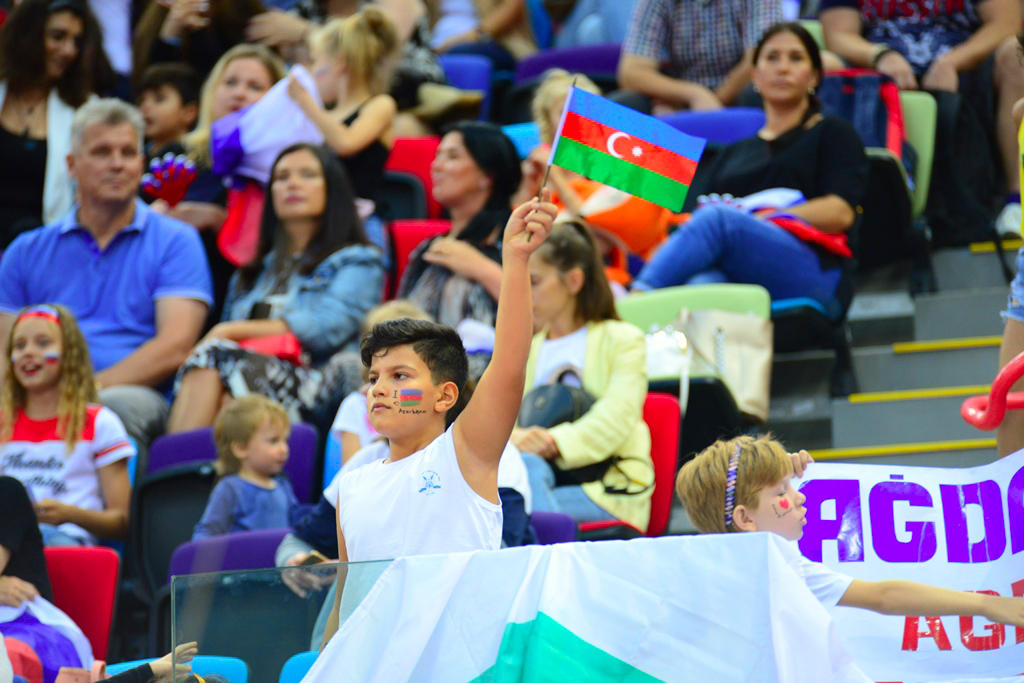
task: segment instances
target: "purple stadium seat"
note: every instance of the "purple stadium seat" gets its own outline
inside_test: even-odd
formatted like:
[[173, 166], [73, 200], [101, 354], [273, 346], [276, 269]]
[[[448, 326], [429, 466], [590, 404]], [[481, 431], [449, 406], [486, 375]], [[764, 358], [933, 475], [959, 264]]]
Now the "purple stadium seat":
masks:
[[[151, 446], [146, 474], [157, 472], [172, 466], [193, 462], [209, 462], [217, 459], [212, 427], [161, 436]], [[317, 437], [316, 429], [305, 423], [293, 423], [289, 437], [289, 458], [284, 469], [290, 480], [299, 503], [315, 503], [319, 493], [314, 487], [313, 476]]]
[[530, 517], [530, 522], [537, 537], [539, 544], [546, 545], [573, 541], [577, 540], [577, 526], [572, 517], [566, 514], [554, 512], [534, 511]]
[[484, 98], [481, 104], [479, 120], [488, 121], [490, 115], [492, 64], [490, 60], [480, 55], [460, 54], [446, 54], [440, 56], [438, 60], [450, 85], [461, 90], [475, 90], [484, 92]]
[[684, 133], [703, 138], [712, 143], [728, 144], [755, 136], [765, 122], [764, 110], [757, 108], [735, 107], [711, 111], [681, 111], [660, 118]]
[[289, 529], [275, 529], [239, 532], [201, 539], [184, 543], [175, 550], [171, 558], [168, 576], [196, 573], [271, 568], [275, 566], [274, 553]]
[[516, 67], [514, 83], [519, 83], [539, 76], [549, 69], [559, 67], [571, 72], [578, 72], [593, 76], [604, 76], [615, 77], [622, 45], [615, 43], [610, 43], [544, 50], [519, 61]]

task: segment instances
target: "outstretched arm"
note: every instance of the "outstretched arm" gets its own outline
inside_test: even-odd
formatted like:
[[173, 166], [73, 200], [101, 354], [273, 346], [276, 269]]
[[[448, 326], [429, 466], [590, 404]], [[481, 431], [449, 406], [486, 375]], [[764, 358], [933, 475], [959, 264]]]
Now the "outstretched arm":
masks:
[[545, 201], [532, 200], [521, 205], [514, 210], [506, 226], [502, 247], [503, 254], [502, 277], [495, 330], [495, 346], [490, 363], [470, 401], [453, 425], [453, 436], [458, 462], [464, 478], [480, 496], [498, 503], [496, 473], [501, 454], [509, 438], [520, 408], [525, 380], [525, 371], [532, 334], [532, 302], [527, 264], [529, 257], [547, 238], [558, 209], [549, 201], [550, 193], [545, 191]]
[[839, 601], [839, 605], [863, 608], [885, 614], [915, 616], [940, 616], [944, 615], [983, 616], [996, 623], [1024, 626], [1024, 598], [994, 596], [977, 593], [951, 590], [907, 581], [886, 581], [874, 582], [854, 580]]
[[326, 144], [342, 157], [354, 155], [361, 151], [377, 139], [388, 137], [397, 111], [397, 105], [389, 95], [377, 95], [364, 105], [361, 112], [351, 125], [347, 125], [336, 119], [335, 115], [319, 106], [308, 91], [294, 76], [289, 76], [288, 94], [322, 133]]

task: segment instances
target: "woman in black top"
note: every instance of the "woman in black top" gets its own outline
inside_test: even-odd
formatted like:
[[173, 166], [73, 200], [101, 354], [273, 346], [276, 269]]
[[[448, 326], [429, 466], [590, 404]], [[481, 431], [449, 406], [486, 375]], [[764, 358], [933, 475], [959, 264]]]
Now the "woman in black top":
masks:
[[[756, 137], [726, 147], [698, 176], [691, 191], [721, 193], [741, 197], [774, 187], [800, 191], [806, 202], [786, 208], [770, 206], [752, 214], [718, 201], [698, 207], [690, 221], [674, 233], [637, 276], [633, 288], [642, 290], [676, 285], [726, 281], [760, 284], [775, 298], [810, 297], [820, 302], [831, 315], [842, 312], [835, 296], [843, 259], [849, 255], [844, 234], [854, 222], [857, 207], [866, 186], [868, 166], [861, 139], [845, 121], [821, 114], [814, 92], [822, 73], [820, 53], [812, 37], [797, 23], [784, 23], [770, 27], [754, 50], [753, 82], [762, 95], [767, 121]], [[796, 225], [776, 218], [783, 214], [797, 218]]]

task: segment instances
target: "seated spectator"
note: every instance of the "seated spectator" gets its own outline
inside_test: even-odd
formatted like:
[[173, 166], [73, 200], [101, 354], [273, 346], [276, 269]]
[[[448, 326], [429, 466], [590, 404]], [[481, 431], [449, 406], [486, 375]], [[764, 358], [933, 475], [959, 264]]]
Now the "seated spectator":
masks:
[[[753, 80], [763, 98], [766, 122], [756, 137], [729, 145], [701, 167], [690, 191], [695, 195], [705, 192], [725, 193], [741, 197], [774, 187], [799, 191], [806, 203], [784, 208], [767, 207], [754, 216], [721, 201], [698, 207], [689, 221], [675, 231], [635, 278], [634, 289], [650, 289], [675, 285], [726, 281], [760, 284], [775, 298], [811, 297], [836, 316], [844, 309], [837, 289], [849, 251], [844, 236], [856, 219], [856, 208], [866, 188], [868, 164], [859, 136], [847, 122], [823, 114], [813, 92], [821, 77], [821, 62], [816, 42], [799, 23], [785, 23], [771, 27], [755, 48]], [[791, 217], [785, 230], [771, 221]], [[796, 235], [786, 230], [804, 228]]]
[[70, 175], [77, 183], [78, 203], [57, 222], [22, 235], [5, 251], [0, 266], [0, 339], [7, 338], [16, 311], [23, 306], [51, 302], [66, 306], [80, 321], [101, 388], [100, 401], [118, 414], [140, 451], [140, 468], [143, 472], [149, 442], [162, 433], [169, 405], [161, 391], [169, 388], [169, 382], [198, 337], [211, 299], [209, 270], [197, 235], [190, 226], [155, 213], [137, 197], [145, 159], [142, 154], [143, 119], [135, 108], [117, 99], [92, 100], [75, 113], [71, 133], [71, 152], [67, 160]]
[[167, 153], [181, 154], [185, 151], [181, 140], [195, 125], [198, 114], [198, 101], [199, 79], [195, 71], [184, 64], [166, 63], [149, 67], [140, 80], [137, 102], [145, 124], [146, 152], [148, 158], [158, 158]]
[[703, 2], [675, 2], [671, 0], [636, 0], [618, 68], [619, 87], [639, 93], [653, 100], [655, 113], [661, 113], [681, 109], [707, 110], [733, 104], [750, 78], [753, 47], [768, 27], [783, 19], [780, 0], [710, 0]]
[[[368, 385], [364, 384], [357, 390], [349, 394], [340, 405], [331, 427], [331, 433], [338, 441], [341, 447], [341, 461], [343, 465], [357, 452], [380, 438], [370, 423], [366, 399]], [[416, 306], [404, 300], [398, 299], [383, 303], [370, 311], [364, 320], [362, 326], [362, 335], [368, 333], [376, 323], [401, 318], [410, 318], [420, 320], [430, 320], [429, 316]]]
[[450, 213], [451, 227], [447, 235], [421, 244], [411, 255], [398, 290], [399, 297], [408, 299], [438, 322], [453, 327], [468, 318], [494, 326], [497, 298], [501, 280], [500, 247], [501, 232], [510, 214], [511, 198], [521, 182], [520, 161], [514, 145], [495, 125], [478, 122], [462, 122], [454, 126], [442, 138], [431, 168], [434, 198]]
[[534, 53], [538, 49], [532, 34], [526, 0], [477, 0], [458, 2], [446, 2], [442, 0], [425, 0], [433, 34], [431, 45], [438, 54], [475, 54], [484, 56], [491, 60], [495, 70], [513, 71], [517, 61]]
[[245, 30], [250, 18], [263, 11], [263, 3], [258, 0], [169, 0], [162, 2], [150, 2], [136, 24], [133, 39], [133, 74], [139, 78], [150, 65], [169, 62], [183, 62], [200, 74], [210, 73], [220, 58], [232, 47], [245, 41]]
[[358, 196], [372, 205], [363, 212], [368, 237], [376, 244], [386, 247], [383, 220], [389, 220], [388, 207], [382, 203], [380, 191], [384, 183], [384, 168], [394, 139], [393, 134], [396, 106], [394, 99], [385, 92], [390, 75], [387, 65], [397, 45], [394, 25], [380, 9], [370, 6], [344, 19], [333, 19], [312, 35], [311, 42], [314, 75], [321, 100], [335, 103], [331, 109], [324, 109], [294, 77], [290, 77], [288, 93], [324, 136], [325, 144], [338, 155]]
[[0, 156], [5, 161], [0, 167], [0, 250], [5, 249], [20, 234], [43, 224], [55, 222], [70, 209], [75, 200], [65, 160], [71, 150], [71, 122], [75, 110], [102, 87], [112, 85], [113, 73], [101, 47], [101, 31], [85, 0], [54, 3], [49, 0], [24, 0], [12, 12], [0, 31]]
[[529, 473], [535, 509], [565, 513], [577, 521], [621, 520], [640, 530], [647, 528], [654, 477], [650, 453], [650, 434], [641, 414], [647, 390], [644, 334], [633, 325], [619, 321], [612, 294], [592, 237], [582, 223], [557, 223], [546, 243], [531, 256], [529, 264], [534, 323], [539, 332], [534, 336], [526, 369], [526, 392], [545, 384], [563, 382], [580, 386], [597, 400], [577, 421], [555, 425], [515, 427], [510, 440], [521, 451]]
[[126, 461], [136, 454], [119, 419], [112, 411], [96, 404], [96, 388], [85, 340], [73, 316], [63, 307], [40, 305], [20, 310], [6, 343], [10, 352], [4, 374], [6, 378], [0, 393], [0, 471], [19, 480], [31, 493], [45, 545], [94, 545], [98, 538], [115, 539], [125, 536], [128, 526], [131, 484]]
[[[1021, 29], [1021, 7], [1018, 0], [967, 0], [955, 3], [900, 2], [888, 3], [866, 0], [822, 0], [820, 14], [826, 42], [829, 48], [854, 66], [871, 67], [891, 77], [900, 88], [960, 92], [971, 102], [985, 131], [995, 129], [1005, 186], [996, 190], [1008, 195], [997, 226], [1001, 232], [1015, 233], [1021, 224], [1021, 208], [1018, 184], [1019, 162], [1012, 113], [1013, 104], [1024, 95], [1024, 75], [1014, 34]], [[940, 128], [936, 148], [938, 165], [933, 178], [948, 175], [941, 160], [941, 149], [953, 147]], [[973, 154], [990, 146], [989, 140], [977, 140]], [[976, 219], [985, 225], [987, 216]], [[992, 109], [993, 98], [997, 106], [993, 115]]]
[[615, 43], [624, 44], [630, 23], [630, 17], [637, 0], [576, 0], [569, 14], [557, 30], [554, 41], [554, 47], [563, 48], [595, 44]]
[[214, 302], [208, 319], [211, 324], [219, 320], [230, 279], [236, 267], [221, 254], [217, 244], [217, 236], [226, 218], [227, 190], [223, 178], [211, 171], [211, 127], [214, 122], [258, 101], [273, 85], [285, 75], [285, 66], [274, 54], [261, 46], [242, 44], [231, 48], [217, 61], [202, 87], [199, 104], [199, 115], [195, 130], [184, 137], [184, 146], [189, 157], [196, 165], [197, 177], [190, 185], [184, 199], [171, 210], [159, 206], [155, 209], [189, 224], [199, 230], [212, 273]]
[[[598, 95], [601, 91], [585, 74], [571, 74], [561, 69], [551, 69], [545, 75], [533, 98], [532, 106], [533, 118], [539, 129], [541, 144], [531, 152], [523, 164], [523, 181], [516, 199], [522, 201], [538, 193], [546, 172], [548, 182], [554, 191], [552, 200], [563, 210], [562, 219], [582, 219], [597, 230], [596, 236], [603, 254], [616, 248], [644, 257], [666, 237], [670, 211], [553, 165], [547, 172], [550, 151], [570, 87], [574, 83], [577, 88]], [[628, 285], [629, 273], [615, 269], [615, 280]]]
[[[361, 384], [359, 360], [353, 354], [364, 315], [380, 300], [384, 273], [380, 251], [368, 242], [356, 212], [353, 192], [336, 156], [321, 147], [298, 143], [283, 150], [273, 163], [257, 256], [232, 277], [222, 322], [214, 326], [189, 357], [178, 374], [177, 395], [168, 424], [168, 432], [182, 431], [211, 425], [225, 397], [257, 393], [274, 399], [284, 406], [292, 420], [297, 421], [331, 398], [344, 396]], [[249, 339], [295, 334], [311, 363], [300, 367], [282, 359], [240, 349], [238, 343]]]
[[[10, 680], [11, 671], [4, 645], [16, 653], [35, 658], [42, 666], [44, 680], [53, 680], [62, 666], [75, 667], [91, 666], [91, 661], [83, 661], [78, 647], [90, 652], [89, 644], [82, 632], [65, 614], [51, 604], [53, 599], [41, 537], [32, 502], [26, 489], [15, 477], [0, 476], [0, 564], [0, 680]], [[23, 673], [16, 664], [13, 674]], [[19, 663], [18, 657], [12, 656], [12, 662]], [[4, 665], [8, 675], [4, 679]]]
[[290, 424], [287, 414], [279, 404], [260, 395], [249, 395], [237, 399], [220, 411], [213, 428], [218, 455], [216, 466], [221, 477], [212, 493], [202, 517], [195, 529], [193, 540], [240, 531], [283, 528], [289, 526], [290, 515], [299, 504], [287, 476], [280, 476], [289, 454], [288, 439]]

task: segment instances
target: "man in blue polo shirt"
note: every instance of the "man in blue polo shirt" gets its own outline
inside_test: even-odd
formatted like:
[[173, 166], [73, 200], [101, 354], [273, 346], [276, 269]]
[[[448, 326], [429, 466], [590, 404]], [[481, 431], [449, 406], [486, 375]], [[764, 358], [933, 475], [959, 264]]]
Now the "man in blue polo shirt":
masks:
[[0, 262], [0, 339], [7, 339], [13, 316], [24, 305], [56, 302], [69, 308], [77, 318], [86, 339], [101, 388], [100, 399], [119, 415], [144, 456], [149, 442], [163, 431], [168, 409], [164, 395], [179, 365], [183, 362], [200, 334], [212, 297], [210, 271], [200, 240], [192, 226], [154, 213], [136, 197], [144, 167], [142, 151], [143, 122], [138, 110], [118, 99], [96, 99], [82, 106], [74, 116], [67, 165], [77, 188], [78, 203], [59, 222], [22, 234], [11, 244]]

